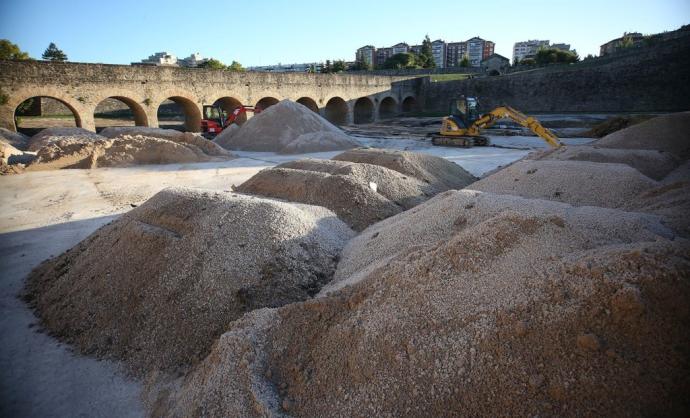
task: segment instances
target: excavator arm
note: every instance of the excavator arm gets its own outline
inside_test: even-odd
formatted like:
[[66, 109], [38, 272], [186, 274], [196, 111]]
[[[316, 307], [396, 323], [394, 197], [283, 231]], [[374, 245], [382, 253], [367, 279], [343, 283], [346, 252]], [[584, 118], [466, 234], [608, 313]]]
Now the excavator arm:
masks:
[[479, 135], [480, 130], [491, 126], [496, 123], [499, 119], [508, 118], [523, 126], [528, 128], [547, 142], [551, 146], [557, 148], [562, 146], [557, 136], [548, 129], [542, 126], [539, 121], [520, 112], [508, 106], [501, 106], [483, 115], [470, 126], [467, 131], [468, 135], [473, 136]]

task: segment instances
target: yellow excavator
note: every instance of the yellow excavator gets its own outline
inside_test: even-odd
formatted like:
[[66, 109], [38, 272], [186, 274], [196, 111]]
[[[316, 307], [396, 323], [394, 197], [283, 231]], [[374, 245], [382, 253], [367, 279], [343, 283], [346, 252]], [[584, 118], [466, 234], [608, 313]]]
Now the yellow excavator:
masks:
[[474, 97], [461, 97], [452, 101], [450, 115], [442, 120], [442, 127], [439, 133], [431, 135], [433, 145], [462, 147], [481, 146], [489, 145], [489, 138], [480, 135], [480, 130], [491, 126], [501, 119], [508, 118], [528, 128], [551, 146], [557, 148], [563, 146], [555, 134], [541, 125], [539, 121], [520, 112], [508, 106], [500, 106], [487, 113], [480, 115], [478, 109], [478, 100]]

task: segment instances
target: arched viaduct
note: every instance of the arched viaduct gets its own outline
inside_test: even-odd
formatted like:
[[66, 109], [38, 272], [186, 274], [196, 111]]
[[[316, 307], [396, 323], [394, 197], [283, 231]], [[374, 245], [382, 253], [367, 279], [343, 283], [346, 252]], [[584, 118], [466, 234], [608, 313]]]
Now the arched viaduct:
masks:
[[417, 100], [416, 82], [412, 79], [385, 76], [283, 73], [228, 72], [221, 70], [72, 63], [53, 63], [41, 61], [0, 61], [0, 126], [16, 131], [15, 112], [18, 106], [31, 97], [49, 97], [59, 100], [73, 112], [77, 126], [95, 131], [94, 113], [99, 103], [111, 97], [126, 104], [133, 112], [135, 125], [158, 127], [158, 107], [168, 99], [182, 105], [185, 115], [185, 127], [193, 132], [199, 130], [203, 105], [217, 102], [228, 111], [241, 104], [265, 107], [284, 99], [300, 102], [336, 124], [366, 123], [412, 110]]

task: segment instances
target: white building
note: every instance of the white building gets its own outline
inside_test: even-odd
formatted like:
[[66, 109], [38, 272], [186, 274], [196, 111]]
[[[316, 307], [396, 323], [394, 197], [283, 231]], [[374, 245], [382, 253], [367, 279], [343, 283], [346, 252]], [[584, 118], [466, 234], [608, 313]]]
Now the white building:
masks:
[[527, 40], [529, 41], [517, 42], [514, 44], [513, 53], [513, 62], [519, 61], [523, 60], [526, 56], [530, 55], [534, 55], [540, 48], [544, 47], [548, 47], [550, 43], [549, 40]]
[[401, 53], [407, 53], [409, 50], [409, 45], [405, 43], [399, 43], [391, 47], [392, 49], [392, 53], [393, 55]]
[[155, 65], [163, 66], [167, 65], [170, 66], [174, 66], [178, 65], [178, 61], [176, 56], [167, 52], [158, 52], [141, 61], [142, 64]]
[[431, 43], [432, 54], [435, 64], [437, 68], [446, 68], [446, 44], [442, 39], [437, 39]]
[[200, 53], [197, 52], [192, 54], [188, 57], [177, 61], [179, 65], [185, 67], [197, 67], [205, 62], [209, 61], [207, 58], [203, 58]]
[[479, 67], [481, 62], [484, 57], [484, 52], [485, 40], [479, 37], [475, 37], [467, 40], [467, 54], [470, 66], [473, 67]]

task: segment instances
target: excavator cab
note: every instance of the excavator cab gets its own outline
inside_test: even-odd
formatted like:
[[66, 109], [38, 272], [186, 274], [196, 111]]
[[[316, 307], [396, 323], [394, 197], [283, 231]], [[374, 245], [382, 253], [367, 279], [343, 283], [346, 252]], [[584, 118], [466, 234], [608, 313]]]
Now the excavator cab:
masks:
[[474, 97], [470, 97], [460, 96], [459, 98], [451, 101], [450, 106], [450, 113], [451, 117], [458, 126], [459, 128], [466, 129], [474, 123], [480, 116], [478, 108], [478, 100]]

